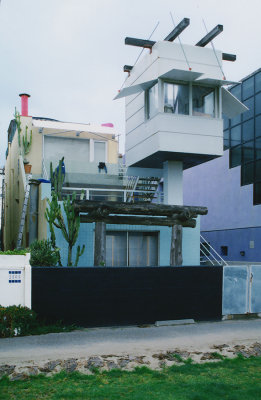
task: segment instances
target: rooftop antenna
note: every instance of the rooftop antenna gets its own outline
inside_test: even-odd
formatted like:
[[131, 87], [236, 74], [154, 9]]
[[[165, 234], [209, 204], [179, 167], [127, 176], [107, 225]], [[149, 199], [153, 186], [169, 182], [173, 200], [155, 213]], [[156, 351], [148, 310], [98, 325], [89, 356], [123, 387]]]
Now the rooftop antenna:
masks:
[[[190, 71], [193, 69], [191, 68], [187, 58], [182, 44], [179, 36], [178, 35], [178, 39], [184, 55], [188, 68]], [[175, 27], [176, 27], [172, 13], [170, 11], [170, 15], [175, 29]]]

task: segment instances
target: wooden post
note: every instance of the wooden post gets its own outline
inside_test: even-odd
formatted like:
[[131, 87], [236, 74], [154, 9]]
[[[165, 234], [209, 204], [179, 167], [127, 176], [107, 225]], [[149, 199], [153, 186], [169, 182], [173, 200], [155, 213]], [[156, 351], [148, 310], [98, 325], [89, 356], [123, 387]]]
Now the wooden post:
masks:
[[180, 225], [173, 225], [172, 228], [171, 240], [170, 259], [170, 266], [181, 266], [183, 261], [182, 256], [182, 226]]
[[105, 266], [106, 258], [106, 223], [102, 222], [96, 222], [95, 225], [95, 239], [94, 260], [94, 266]]

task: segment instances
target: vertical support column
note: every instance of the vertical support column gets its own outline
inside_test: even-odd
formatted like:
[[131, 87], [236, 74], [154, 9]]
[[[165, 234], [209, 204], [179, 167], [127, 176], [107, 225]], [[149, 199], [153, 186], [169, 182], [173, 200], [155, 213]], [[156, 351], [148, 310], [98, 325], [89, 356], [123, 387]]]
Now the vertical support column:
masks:
[[164, 204], [175, 205], [183, 205], [183, 161], [167, 161], [163, 163], [164, 181]]
[[95, 238], [94, 259], [94, 266], [105, 266], [106, 258], [106, 224], [103, 222], [96, 222], [95, 225]]
[[[182, 161], [167, 161], [163, 163], [164, 173], [164, 204], [175, 205], [183, 205], [183, 165]], [[170, 266], [181, 266], [183, 261], [182, 256], [182, 226], [178, 225], [174, 225], [172, 228], [171, 240], [170, 257]]]

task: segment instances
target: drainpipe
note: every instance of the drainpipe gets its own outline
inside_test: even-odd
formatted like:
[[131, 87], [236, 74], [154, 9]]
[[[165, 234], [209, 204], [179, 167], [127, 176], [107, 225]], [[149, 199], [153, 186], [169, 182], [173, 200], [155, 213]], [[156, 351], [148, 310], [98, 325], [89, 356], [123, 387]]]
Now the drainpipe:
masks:
[[38, 212], [39, 192], [39, 186], [40, 182], [37, 180], [31, 179], [30, 182], [30, 192], [29, 213], [29, 246], [34, 240], [38, 239]]

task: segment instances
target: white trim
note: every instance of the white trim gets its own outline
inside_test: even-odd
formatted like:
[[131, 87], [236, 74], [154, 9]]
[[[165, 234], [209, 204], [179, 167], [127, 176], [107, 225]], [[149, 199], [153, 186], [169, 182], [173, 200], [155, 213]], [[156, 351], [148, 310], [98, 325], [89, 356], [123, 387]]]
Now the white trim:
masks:
[[89, 158], [90, 162], [94, 162], [94, 139], [90, 139], [89, 144], [90, 144], [89, 147]]

